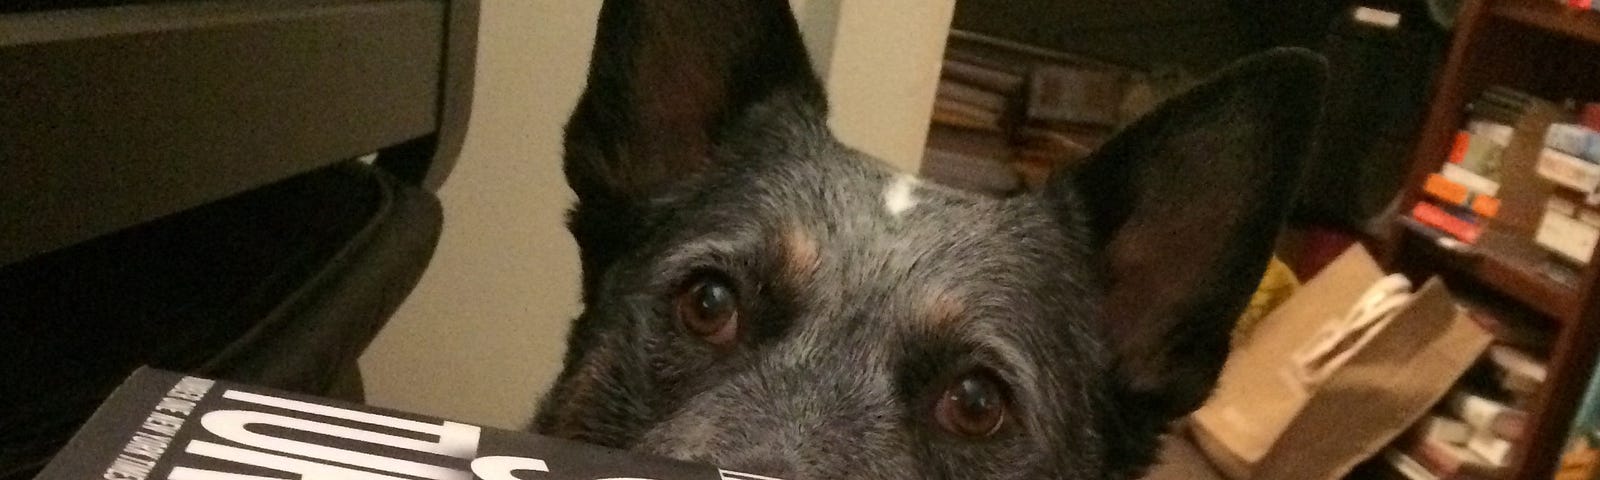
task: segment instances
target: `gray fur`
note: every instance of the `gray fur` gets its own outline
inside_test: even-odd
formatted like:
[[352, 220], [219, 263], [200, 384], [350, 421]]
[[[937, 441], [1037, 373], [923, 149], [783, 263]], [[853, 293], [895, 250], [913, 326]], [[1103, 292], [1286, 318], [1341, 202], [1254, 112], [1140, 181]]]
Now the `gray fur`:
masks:
[[[783, 0], [751, 2], [618, 0], [606, 3], [589, 88], [568, 129], [567, 174], [579, 199], [571, 223], [584, 257], [586, 309], [574, 325], [565, 368], [533, 421], [534, 431], [791, 479], [1122, 479], [1135, 477], [1153, 458], [1157, 434], [1206, 396], [1225, 355], [1227, 332], [1259, 275], [1281, 216], [1314, 120], [1321, 66], [1302, 53], [1278, 52], [1246, 64], [1130, 128], [1083, 171], [1063, 172], [1046, 192], [993, 200], [925, 182], [914, 188], [915, 205], [894, 214], [884, 203], [900, 172], [837, 142], [825, 127], [826, 109]], [[995, 373], [1006, 386], [1014, 415], [1001, 434], [979, 440], [940, 432], [927, 413], [946, 381], [975, 367]], [[713, 349], [675, 323], [670, 300], [687, 280], [707, 270], [729, 278], [741, 302], [739, 339], [731, 349]], [[663, 36], [691, 17], [747, 43], [703, 42]], [[796, 276], [788, 240], [797, 231], [815, 246], [815, 266]], [[1191, 230], [1193, 253], [1175, 247], [1151, 211]], [[1173, 283], [1149, 275], [1146, 258], [1172, 265]], [[648, 60], [657, 53], [712, 60], [681, 64]], [[659, 110], [667, 101], [717, 106], [676, 112]], [[1164, 289], [1147, 304], [1125, 301], [1141, 289]], [[948, 319], [928, 313], [944, 303], [956, 307]], [[1191, 202], [1221, 210], [1173, 208], [1171, 202]]]

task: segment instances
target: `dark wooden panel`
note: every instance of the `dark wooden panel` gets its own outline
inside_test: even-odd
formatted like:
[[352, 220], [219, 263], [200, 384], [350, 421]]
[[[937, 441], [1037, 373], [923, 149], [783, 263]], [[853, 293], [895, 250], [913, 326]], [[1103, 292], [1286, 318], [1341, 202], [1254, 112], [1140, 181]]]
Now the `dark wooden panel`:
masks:
[[344, 1], [277, 0], [196, 2], [69, 11], [0, 15], [0, 175], [4, 188], [0, 201], [0, 264], [113, 231], [331, 163], [431, 134], [437, 127], [445, 4], [426, 0]]

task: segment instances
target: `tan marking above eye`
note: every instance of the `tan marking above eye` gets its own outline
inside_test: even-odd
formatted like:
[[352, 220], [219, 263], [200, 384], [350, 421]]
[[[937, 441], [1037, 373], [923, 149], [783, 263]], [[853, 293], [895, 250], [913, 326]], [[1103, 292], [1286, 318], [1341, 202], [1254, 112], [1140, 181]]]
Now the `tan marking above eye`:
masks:
[[934, 326], [942, 326], [955, 323], [965, 316], [967, 307], [958, 294], [950, 290], [939, 289], [928, 295], [919, 313], [928, 324]]
[[802, 227], [790, 224], [781, 235], [779, 239], [783, 256], [783, 271], [788, 278], [796, 283], [802, 283], [809, 280], [815, 274], [820, 262], [820, 247], [815, 237]]

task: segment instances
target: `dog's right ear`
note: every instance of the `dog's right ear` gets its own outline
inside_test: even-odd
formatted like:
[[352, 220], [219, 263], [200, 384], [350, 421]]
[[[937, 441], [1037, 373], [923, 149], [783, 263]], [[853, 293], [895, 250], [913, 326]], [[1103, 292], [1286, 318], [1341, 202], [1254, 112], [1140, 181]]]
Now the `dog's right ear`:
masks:
[[566, 128], [565, 174], [580, 203], [632, 203], [706, 169], [723, 134], [753, 107], [773, 102], [775, 114], [801, 116], [793, 121], [817, 121], [826, 116], [825, 94], [812, 69], [787, 0], [606, 0], [601, 10], [587, 88]]
[[[1049, 195], [1069, 206], [1062, 211], [1086, 212], [1092, 246], [1098, 251], [1107, 285], [1101, 313], [1115, 363], [1116, 394], [1121, 423], [1118, 431], [1136, 431], [1138, 440], [1151, 438], [1169, 422], [1194, 410], [1208, 397], [1226, 358], [1235, 318], [1243, 311], [1270, 258], [1280, 225], [1286, 216], [1320, 116], [1326, 62], [1310, 51], [1285, 49], [1259, 55], [1223, 71], [1207, 83], [1169, 101], [1118, 134], [1077, 171], [1062, 172], [1049, 185]], [[1153, 441], [1127, 445], [1119, 458], [1140, 458], [1153, 452]]]

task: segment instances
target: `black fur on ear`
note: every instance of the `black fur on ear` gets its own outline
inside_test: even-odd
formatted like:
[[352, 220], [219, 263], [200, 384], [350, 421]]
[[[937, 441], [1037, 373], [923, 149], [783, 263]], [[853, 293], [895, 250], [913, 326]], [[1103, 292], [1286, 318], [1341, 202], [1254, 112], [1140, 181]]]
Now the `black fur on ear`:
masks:
[[638, 207], [654, 195], [690, 180], [711, 166], [717, 147], [732, 128], [756, 106], [766, 107], [768, 120], [821, 125], [826, 116], [826, 96], [810, 65], [799, 31], [786, 0], [607, 0], [601, 10], [587, 87], [566, 127], [564, 172], [579, 201], [568, 221], [581, 250], [586, 297], [592, 292], [596, 275], [639, 236]]
[[1319, 56], [1301, 49], [1278, 49], [1246, 59], [1190, 91], [1166, 103], [1116, 136], [1078, 170], [1059, 173], [1045, 193], [1063, 204], [1061, 212], [1088, 212], [1087, 224], [1108, 285], [1101, 309], [1103, 324], [1115, 365], [1112, 426], [1107, 427], [1133, 444], [1112, 446], [1114, 459], [1149, 460], [1156, 446], [1147, 441], [1176, 419], [1194, 410], [1209, 396], [1228, 353], [1231, 330], [1259, 282], [1296, 189], [1321, 111], [1326, 66]]

